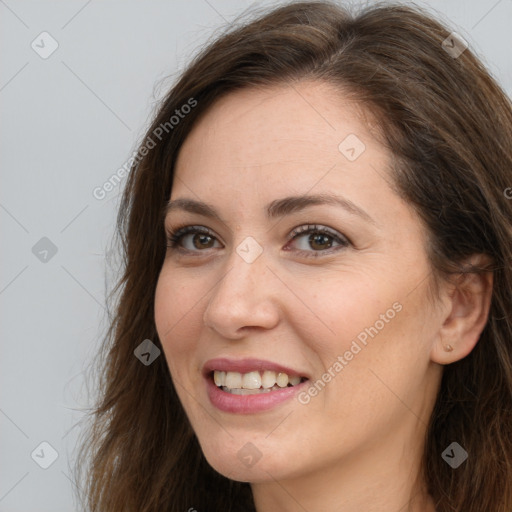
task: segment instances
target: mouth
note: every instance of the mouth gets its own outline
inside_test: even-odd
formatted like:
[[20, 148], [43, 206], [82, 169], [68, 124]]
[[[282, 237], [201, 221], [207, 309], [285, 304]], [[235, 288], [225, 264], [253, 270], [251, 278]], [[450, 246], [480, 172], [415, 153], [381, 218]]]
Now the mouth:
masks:
[[311, 377], [301, 371], [292, 369], [273, 362], [256, 359], [236, 359], [218, 358], [207, 362], [203, 368], [203, 373], [207, 386], [207, 393], [212, 405], [224, 412], [243, 414], [257, 413], [272, 409], [294, 397]]
[[285, 372], [278, 372], [271, 370], [267, 370], [261, 371], [255, 370], [245, 373], [231, 371], [227, 371], [214, 370], [208, 374], [208, 377], [213, 380], [214, 384], [225, 392], [237, 395], [251, 395], [274, 392], [284, 388], [296, 386], [309, 379], [295, 374], [289, 374]]

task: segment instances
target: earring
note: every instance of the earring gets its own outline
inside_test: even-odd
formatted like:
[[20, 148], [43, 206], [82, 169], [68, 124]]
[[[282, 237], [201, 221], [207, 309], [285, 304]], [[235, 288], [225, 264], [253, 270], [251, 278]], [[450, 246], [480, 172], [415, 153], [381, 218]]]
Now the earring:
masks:
[[448, 344], [444, 346], [444, 350], [448, 352], [449, 352], [453, 351], [453, 347], [450, 345]]

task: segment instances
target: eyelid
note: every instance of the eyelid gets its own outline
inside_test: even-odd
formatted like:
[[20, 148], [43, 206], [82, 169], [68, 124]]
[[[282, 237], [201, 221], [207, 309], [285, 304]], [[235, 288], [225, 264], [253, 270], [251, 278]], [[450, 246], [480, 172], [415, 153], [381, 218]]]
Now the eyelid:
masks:
[[350, 239], [345, 235], [332, 228], [319, 224], [301, 224], [292, 230], [289, 236], [288, 241], [294, 240], [297, 236], [311, 232], [317, 232], [324, 233], [336, 239], [340, 243], [345, 243], [353, 245]]
[[[288, 236], [286, 245], [303, 235], [313, 232], [325, 234], [334, 239], [340, 245], [323, 250], [316, 251], [312, 250], [296, 249], [295, 252], [307, 257], [317, 258], [329, 255], [340, 250], [355, 246], [348, 237], [334, 229], [326, 226], [315, 224], [301, 224], [293, 229]], [[211, 230], [205, 226], [199, 225], [181, 224], [183, 225], [166, 228], [167, 242], [167, 247], [185, 254], [194, 254], [198, 255], [202, 252], [208, 251], [185, 249], [179, 245], [179, 240], [188, 235], [200, 233], [206, 234], [219, 241], [217, 235]]]
[[166, 244], [168, 248], [172, 248], [176, 250], [180, 250], [187, 253], [197, 253], [203, 251], [191, 251], [180, 246], [175, 240], [181, 239], [187, 235], [200, 233], [209, 235], [216, 240], [219, 241], [219, 237], [211, 230], [205, 226], [199, 225], [182, 224], [174, 227], [170, 226], [165, 228], [167, 242]]

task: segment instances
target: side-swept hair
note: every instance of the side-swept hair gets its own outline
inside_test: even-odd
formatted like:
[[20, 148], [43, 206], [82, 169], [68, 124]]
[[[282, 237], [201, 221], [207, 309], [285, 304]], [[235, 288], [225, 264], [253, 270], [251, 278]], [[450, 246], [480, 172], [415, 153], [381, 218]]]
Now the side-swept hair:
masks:
[[[153, 318], [155, 289], [166, 251], [162, 212], [171, 192], [176, 156], [191, 129], [218, 98], [238, 89], [316, 80], [332, 84], [367, 108], [379, 122], [383, 142], [393, 155], [394, 165], [390, 175], [398, 194], [416, 209], [429, 234], [429, 256], [435, 278], [447, 278], [455, 272], [478, 272], [486, 269], [461, 267], [463, 260], [478, 252], [489, 256], [495, 276], [489, 320], [474, 350], [462, 360], [446, 366], [426, 437], [422, 468], [425, 480], [438, 512], [510, 512], [512, 508], [512, 311], [512, 203], [503, 193], [512, 183], [512, 102], [469, 47], [456, 57], [443, 44], [452, 31], [421, 7], [377, 2], [352, 15], [348, 9], [329, 2], [300, 2], [278, 7], [254, 20], [230, 29], [205, 47], [190, 63], [160, 105], [141, 147], [185, 104], [197, 102], [131, 170], [122, 199], [117, 226], [123, 253], [123, 273], [114, 291], [120, 295], [98, 361], [99, 393], [77, 462], [77, 480], [84, 485], [84, 499], [90, 512], [182, 512], [194, 508], [200, 511], [250, 511], [255, 509], [249, 484], [229, 480], [212, 469], [206, 461], [174, 389], [164, 356], [145, 367], [133, 354], [134, 349], [147, 337], [162, 349]], [[469, 453], [465, 464], [453, 470], [440, 455], [455, 440]], [[86, 460], [90, 464], [84, 481], [80, 477]]]

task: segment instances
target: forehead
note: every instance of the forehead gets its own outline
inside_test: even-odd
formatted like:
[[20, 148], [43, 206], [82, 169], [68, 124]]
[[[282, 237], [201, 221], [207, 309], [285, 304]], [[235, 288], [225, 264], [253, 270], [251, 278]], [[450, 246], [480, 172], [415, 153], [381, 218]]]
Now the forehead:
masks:
[[236, 179], [241, 176], [241, 170], [259, 169], [258, 174], [262, 179], [293, 176], [294, 181], [311, 173], [315, 175], [322, 170], [326, 171], [335, 164], [346, 171], [358, 169], [365, 163], [379, 163], [380, 167], [389, 162], [389, 155], [376, 139], [376, 125], [370, 112], [331, 85], [319, 82], [303, 82], [262, 88], [249, 88], [229, 93], [216, 102], [195, 125], [185, 141], [178, 157], [175, 170], [178, 175], [187, 175], [191, 180], [198, 171], [203, 182], [213, 176], [217, 181], [225, 177]]
[[250, 88], [227, 94], [215, 103], [196, 124], [183, 144], [174, 169], [175, 177], [170, 199], [187, 197], [215, 205], [225, 219], [231, 218], [248, 219], [251, 215], [264, 216], [264, 206], [279, 198], [310, 194], [339, 194], [363, 209], [373, 218], [393, 229], [404, 228], [403, 224], [421, 222], [412, 208], [394, 190], [391, 176], [392, 154], [381, 142], [381, 133], [373, 113], [329, 84], [314, 82], [305, 82], [268, 88]]
[[380, 141], [381, 134], [371, 112], [354, 103], [330, 86], [314, 83], [303, 83], [272, 88], [243, 90], [228, 94], [211, 107], [193, 128], [183, 145], [176, 163], [174, 183], [169, 200], [192, 199], [212, 205], [227, 223], [250, 223], [269, 222], [266, 208], [273, 202], [291, 196], [337, 194], [363, 210], [376, 221], [383, 237], [390, 241], [397, 241], [405, 237], [414, 244], [425, 238], [426, 231], [416, 211], [398, 195], [394, 188], [390, 170], [393, 163], [392, 154]]
[[354, 130], [364, 137], [368, 129], [368, 120], [371, 116], [360, 104], [352, 100], [341, 91], [335, 89], [332, 85], [319, 82], [302, 82], [295, 84], [287, 84], [257, 88], [248, 88], [229, 93], [213, 104], [189, 135], [188, 140], [198, 137], [212, 139], [229, 135], [231, 140], [242, 140], [249, 135], [254, 146], [291, 135], [302, 137], [305, 142], [318, 140], [326, 135], [340, 134], [346, 127]]

